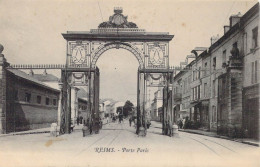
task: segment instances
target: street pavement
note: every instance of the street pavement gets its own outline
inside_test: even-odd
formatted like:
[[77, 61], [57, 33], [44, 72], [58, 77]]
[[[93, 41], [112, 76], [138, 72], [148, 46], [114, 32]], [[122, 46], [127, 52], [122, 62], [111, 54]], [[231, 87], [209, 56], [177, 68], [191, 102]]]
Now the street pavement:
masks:
[[8, 136], [0, 137], [0, 167], [15, 166], [22, 166], [26, 167], [33, 166], [35, 167], [40, 166], [69, 166], [73, 167], [82, 166], [127, 166], [131, 167], [136, 166], [147, 166], [151, 167], [166, 166], [194, 166], [199, 167], [208, 166], [217, 167], [221, 166], [230, 167], [234, 166], [236, 167], [241, 166], [256, 167], [260, 166], [259, 155], [259, 147], [244, 144], [224, 139], [182, 132], [177, 136], [171, 137], [161, 135], [161, 124], [157, 122], [153, 122], [148, 132], [146, 137], [138, 137], [135, 133], [134, 125], [130, 127], [128, 121], [126, 120], [122, 123], [111, 123], [104, 125], [99, 134], [93, 134], [84, 138], [81, 130], [77, 129], [70, 134], [66, 134], [58, 137], [51, 137], [49, 133]]

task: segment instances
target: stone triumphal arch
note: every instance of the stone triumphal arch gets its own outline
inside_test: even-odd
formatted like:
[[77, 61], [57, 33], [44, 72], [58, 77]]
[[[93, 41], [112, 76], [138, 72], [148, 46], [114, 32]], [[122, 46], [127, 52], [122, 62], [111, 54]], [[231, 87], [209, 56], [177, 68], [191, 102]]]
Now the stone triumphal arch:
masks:
[[89, 91], [88, 104], [88, 109], [91, 113], [91, 119], [97, 124], [99, 116], [99, 70], [96, 64], [100, 56], [106, 51], [110, 49], [125, 49], [131, 52], [136, 58], [139, 64], [137, 79], [137, 133], [146, 133], [146, 124], [141, 123], [146, 120], [147, 113], [146, 106], [146, 95], [147, 87], [163, 87], [163, 112], [162, 116], [163, 128], [163, 133], [165, 133], [166, 123], [172, 116], [172, 86], [173, 70], [169, 66], [169, 42], [172, 40], [173, 36], [168, 33], [162, 32], [148, 32], [143, 29], [139, 29], [136, 24], [128, 21], [126, 16], [124, 16], [122, 8], [115, 8], [113, 15], [109, 17], [109, 21], [101, 23], [97, 29], [92, 29], [89, 31], [68, 31], [62, 35], [67, 42], [66, 65], [30, 65], [26, 66], [20, 65], [10, 65], [9, 68], [30, 69], [39, 69], [43, 68], [48, 69], [61, 69], [61, 80], [60, 87], [61, 89], [58, 116], [58, 122], [61, 134], [66, 133], [70, 133], [71, 113], [71, 106], [70, 102], [71, 94], [71, 88], [77, 86], [87, 86]]

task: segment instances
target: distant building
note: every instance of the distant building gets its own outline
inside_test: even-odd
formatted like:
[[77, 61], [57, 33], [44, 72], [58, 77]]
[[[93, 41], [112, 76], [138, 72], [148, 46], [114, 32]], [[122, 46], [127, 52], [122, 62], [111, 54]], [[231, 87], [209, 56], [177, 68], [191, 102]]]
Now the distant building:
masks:
[[191, 118], [194, 115], [191, 115], [190, 108], [191, 110], [190, 104], [191, 100], [191, 89], [190, 85], [191, 81], [191, 71], [180, 71], [174, 78], [175, 82], [173, 84], [173, 101], [174, 103], [173, 108], [174, 122], [176, 122], [187, 117]]
[[[86, 122], [86, 119], [90, 117], [90, 111], [87, 109], [89, 108], [88, 103], [88, 94], [82, 86], [76, 87], [75, 86], [71, 88], [71, 117], [73, 125], [75, 125], [78, 117], [82, 116]], [[58, 89], [59, 87], [59, 81], [60, 79], [52, 74], [47, 73], [46, 69], [45, 69], [42, 74], [36, 74], [31, 70], [29, 74], [29, 75], [38, 80], [50, 86], [50, 87]], [[78, 113], [80, 112], [81, 114]]]
[[159, 112], [159, 108], [162, 107], [163, 103], [163, 96], [162, 98], [163, 93], [162, 88], [158, 88], [158, 89], [154, 94], [154, 98], [151, 104], [151, 109], [150, 107], [151, 112], [151, 116], [150, 114], [152, 120], [161, 121], [162, 112]]

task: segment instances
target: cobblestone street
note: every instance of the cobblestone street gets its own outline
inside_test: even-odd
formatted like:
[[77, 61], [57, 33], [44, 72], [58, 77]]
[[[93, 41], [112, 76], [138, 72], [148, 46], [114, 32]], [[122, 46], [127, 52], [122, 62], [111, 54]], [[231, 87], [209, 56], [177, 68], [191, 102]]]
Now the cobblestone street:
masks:
[[112, 123], [105, 125], [99, 134], [94, 134], [83, 138], [81, 130], [76, 130], [70, 134], [57, 137], [52, 137], [47, 133], [0, 137], [0, 166], [8, 164], [10, 166], [15, 166], [18, 164], [21, 166], [100, 166], [110, 165], [117, 166], [183, 166], [187, 165], [198, 166], [234, 166], [243, 164], [243, 166], [260, 166], [258, 159], [259, 155], [259, 148], [257, 147], [222, 139], [194, 134], [179, 132], [179, 137], [170, 137], [161, 135], [161, 124], [153, 121], [146, 137], [138, 137], [135, 133], [135, 128], [130, 126], [126, 120], [123, 124], [116, 123]]

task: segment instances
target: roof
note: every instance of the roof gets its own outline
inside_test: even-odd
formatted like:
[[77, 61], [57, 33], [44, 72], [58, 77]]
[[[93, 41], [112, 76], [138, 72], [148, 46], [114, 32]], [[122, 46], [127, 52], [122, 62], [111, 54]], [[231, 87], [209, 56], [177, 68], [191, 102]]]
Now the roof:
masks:
[[51, 82], [55, 81], [58, 82], [59, 80], [59, 78], [51, 74], [33, 74], [32, 77], [40, 81], [45, 82]]
[[32, 83], [45, 88], [48, 89], [50, 89], [57, 92], [61, 92], [59, 90], [51, 87], [46, 84], [45, 84], [42, 82], [36, 79], [22, 71], [15, 69], [7, 69], [7, 70], [16, 76], [17, 76], [28, 81], [32, 82]]

